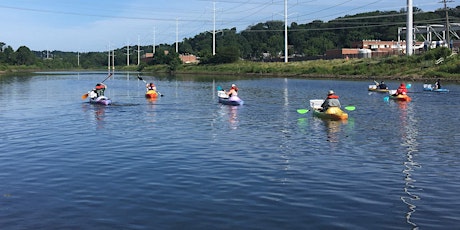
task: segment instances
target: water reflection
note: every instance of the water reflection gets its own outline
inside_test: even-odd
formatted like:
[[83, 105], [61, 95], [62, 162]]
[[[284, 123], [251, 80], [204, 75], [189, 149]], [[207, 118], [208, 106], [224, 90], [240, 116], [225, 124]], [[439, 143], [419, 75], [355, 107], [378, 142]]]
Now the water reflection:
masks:
[[93, 123], [96, 125], [96, 129], [102, 129], [104, 128], [104, 124], [105, 112], [106, 107], [105, 105], [101, 105], [88, 103], [83, 103], [82, 108], [84, 113], [89, 113], [90, 115], [88, 119]]
[[228, 119], [230, 126], [231, 129], [237, 129], [238, 127], [239, 122], [238, 117], [238, 110], [239, 106], [227, 106], [228, 110]]
[[152, 105], [152, 108], [154, 108], [154, 106], [158, 98], [147, 98], [146, 96], [146, 100], [150, 103], [147, 104]]
[[333, 143], [339, 142], [339, 134], [341, 130], [341, 125], [343, 124], [347, 124], [347, 121], [345, 120], [341, 121], [329, 120], [324, 120], [323, 124], [325, 125], [327, 136], [327, 141]]
[[219, 104], [219, 109], [216, 114], [216, 119], [213, 121], [220, 124], [223, 121], [227, 121], [230, 129], [237, 129], [239, 125], [238, 110], [239, 109], [241, 109], [241, 106], [235, 106], [225, 105]]
[[402, 142], [401, 144], [407, 149], [403, 172], [405, 176], [404, 179], [405, 184], [404, 188], [405, 196], [401, 196], [401, 200], [408, 206], [408, 210], [406, 214], [406, 222], [412, 226], [412, 229], [418, 229], [417, 225], [412, 219], [412, 215], [416, 212], [416, 207], [415, 202], [421, 198], [415, 193], [418, 189], [415, 184], [416, 180], [413, 179], [412, 172], [416, 169], [422, 167], [414, 158], [415, 153], [419, 150], [417, 148], [418, 144], [417, 139], [418, 131], [416, 127], [417, 120], [414, 117], [414, 113], [412, 105], [405, 102], [399, 102], [398, 105], [400, 113], [400, 131]]
[[146, 104], [148, 109], [147, 112], [146, 116], [147, 122], [155, 123], [156, 121], [156, 107], [157, 99], [159, 98], [146, 98], [147, 104]]

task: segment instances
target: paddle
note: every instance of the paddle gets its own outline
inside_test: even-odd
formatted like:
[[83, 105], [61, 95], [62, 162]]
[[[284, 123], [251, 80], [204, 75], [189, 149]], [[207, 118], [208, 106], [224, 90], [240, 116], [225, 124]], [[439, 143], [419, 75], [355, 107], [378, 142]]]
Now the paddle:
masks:
[[297, 109], [297, 112], [300, 114], [305, 114], [306, 113], [310, 111], [307, 109]]
[[[147, 83], [143, 78], [138, 75], [137, 77], [140, 81], [141, 79], [146, 85]], [[164, 95], [157, 91], [156, 91], [162, 98]]]
[[[310, 111], [307, 109], [297, 109], [297, 112], [300, 114], [304, 114]], [[347, 110], [349, 111], [353, 111], [357, 108], [354, 106], [348, 105], [350, 106], [343, 107]]]
[[[83, 99], [81, 100], [85, 100], [89, 95], [89, 93], [84, 93], [86, 94], [83, 94], [81, 98]], [[111, 73], [101, 82], [100, 83], [106, 82], [105, 81], [112, 76], [112, 73]]]
[[350, 106], [346, 106], [345, 109], [349, 111], [353, 111], [357, 108], [354, 106], [348, 105]]

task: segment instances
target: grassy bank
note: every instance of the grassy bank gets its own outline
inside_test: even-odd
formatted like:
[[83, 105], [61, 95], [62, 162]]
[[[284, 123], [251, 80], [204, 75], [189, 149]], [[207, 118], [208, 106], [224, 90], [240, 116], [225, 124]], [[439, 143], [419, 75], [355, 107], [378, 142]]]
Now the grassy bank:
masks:
[[[460, 82], [460, 57], [457, 55], [444, 55], [443, 61], [437, 64], [436, 63], [441, 57], [432, 53], [428, 52], [423, 55], [382, 57], [378, 58], [354, 59], [317, 60], [285, 63], [283, 62], [265, 62], [239, 61], [235, 63], [212, 65], [193, 65], [189, 64], [180, 66], [172, 73], [179, 74], [189, 74], [204, 75], [209, 74], [216, 75], [263, 76], [286, 77], [311, 78], [372, 79], [406, 80], [417, 81], [433, 81], [433, 79], [438, 78], [448, 81]], [[139, 71], [151, 73], [170, 73], [170, 67], [166, 65], [139, 66], [135, 65], [129, 66], [116, 66], [116, 70], [121, 71]], [[12, 72], [53, 71], [48, 69], [43, 70], [33, 66], [15, 66], [11, 67], [3, 65], [0, 69], [4, 73]]]
[[283, 63], [277, 62], [256, 62], [240, 61], [236, 63], [217, 65], [185, 65], [178, 69], [175, 73], [194, 73], [199, 74], [206, 73], [232, 75], [242, 75], [247, 74], [251, 75], [272, 76], [316, 78], [349, 78], [362, 79], [373, 78], [382, 79], [421, 80], [431, 80], [434, 78], [440, 78], [451, 81], [460, 81], [460, 59], [455, 55], [445, 59], [441, 64], [435, 64], [436, 60], [425, 60], [414, 57], [395, 57], [364, 59], [352, 59], [346, 60], [342, 59], [332, 60], [321, 60]]
[[[451, 55], [443, 57], [443, 61], [437, 64], [435, 63], [442, 58], [429, 52], [423, 55], [382, 57], [378, 58], [354, 59], [317, 60], [285, 63], [283, 62], [262, 62], [240, 61], [234, 63], [214, 65], [182, 65], [173, 72], [177, 74], [194, 74], [233, 75], [268, 76], [318, 78], [364, 79], [382, 79], [401, 80], [424, 81], [431, 81], [435, 78], [440, 78], [444, 80], [460, 82], [460, 59], [458, 55]], [[143, 72], [151, 72], [156, 73], [169, 72], [168, 66], [157, 65], [153, 66], [148, 66], [142, 69]]]

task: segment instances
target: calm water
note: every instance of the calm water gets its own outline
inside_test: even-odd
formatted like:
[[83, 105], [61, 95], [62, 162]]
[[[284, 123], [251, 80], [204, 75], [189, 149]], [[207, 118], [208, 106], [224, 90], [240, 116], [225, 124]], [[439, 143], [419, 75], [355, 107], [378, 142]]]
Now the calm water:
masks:
[[[460, 85], [444, 83], [451, 92], [443, 94], [422, 91], [423, 82], [412, 82], [411, 103], [383, 102], [385, 94], [369, 93], [366, 88], [373, 81], [344, 81], [271, 78], [175, 77], [163, 78], [143, 75], [144, 80], [153, 80], [164, 97], [151, 102], [144, 98], [144, 83], [136, 78], [136, 74], [119, 73], [105, 82], [108, 86], [106, 93], [115, 103], [107, 107], [89, 104], [80, 97], [106, 77], [106, 73], [60, 73], [28, 77], [0, 77], [0, 229], [418, 229], [455, 229], [460, 222], [459, 194], [460, 190], [460, 136], [457, 131], [459, 126]], [[329, 89], [334, 89], [344, 105], [356, 105], [356, 111], [350, 111], [348, 123], [328, 122], [312, 117], [312, 113], [298, 114], [296, 109], [309, 107], [309, 99], [322, 99]], [[239, 107], [218, 105], [214, 90], [217, 85], [227, 88], [233, 83], [237, 84], [245, 104]], [[396, 88], [398, 82], [387, 82], [391, 88]]]

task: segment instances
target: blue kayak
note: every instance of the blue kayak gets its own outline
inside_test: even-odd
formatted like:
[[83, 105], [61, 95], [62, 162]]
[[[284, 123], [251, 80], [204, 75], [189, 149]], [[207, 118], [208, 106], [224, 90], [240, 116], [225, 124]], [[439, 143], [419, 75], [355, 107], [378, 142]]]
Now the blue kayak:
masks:
[[425, 84], [423, 85], [423, 89], [424, 91], [439, 92], [449, 92], [449, 90], [444, 88], [437, 89], [431, 86], [433, 85], [429, 84]]

